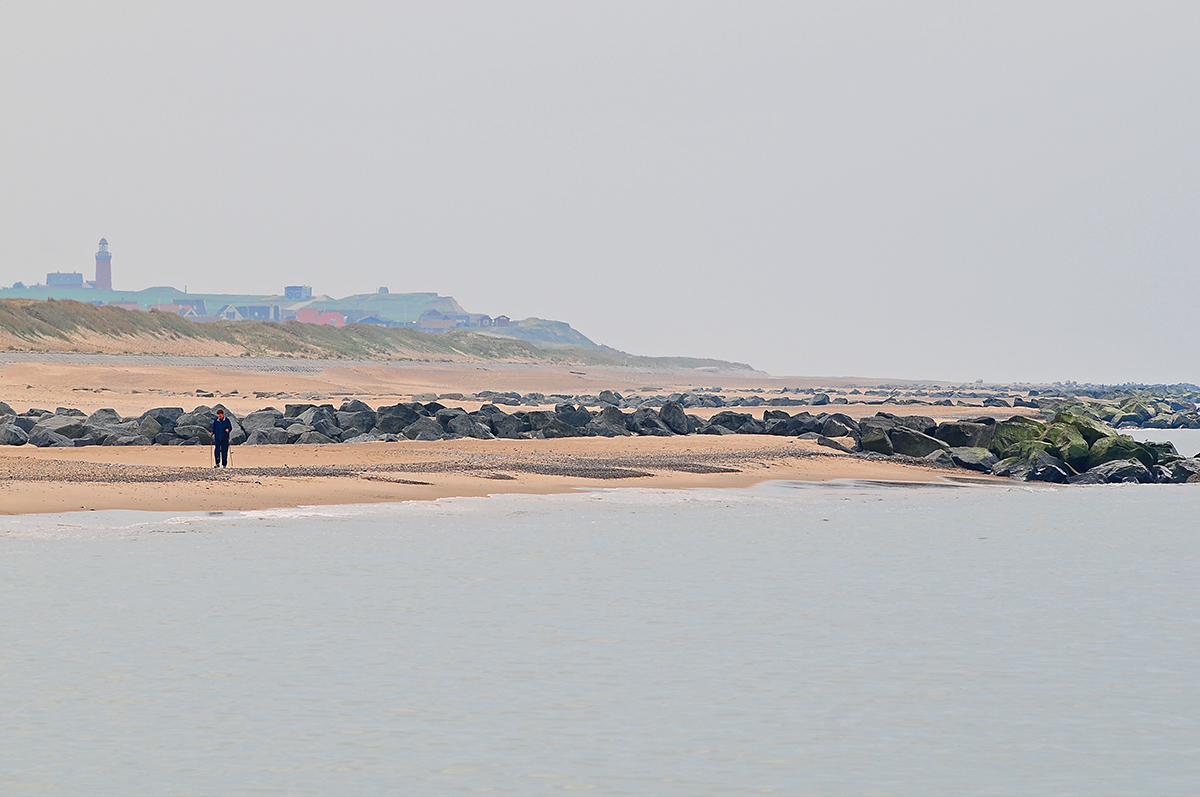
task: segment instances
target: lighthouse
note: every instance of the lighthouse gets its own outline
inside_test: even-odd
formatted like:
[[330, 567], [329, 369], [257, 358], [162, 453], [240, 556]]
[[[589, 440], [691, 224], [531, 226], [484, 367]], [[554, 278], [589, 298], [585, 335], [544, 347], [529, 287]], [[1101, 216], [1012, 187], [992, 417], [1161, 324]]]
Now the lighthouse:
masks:
[[99, 242], [99, 249], [95, 256], [95, 280], [94, 287], [98, 290], [112, 290], [111, 254], [108, 250], [108, 243], [105, 238], [101, 238]]

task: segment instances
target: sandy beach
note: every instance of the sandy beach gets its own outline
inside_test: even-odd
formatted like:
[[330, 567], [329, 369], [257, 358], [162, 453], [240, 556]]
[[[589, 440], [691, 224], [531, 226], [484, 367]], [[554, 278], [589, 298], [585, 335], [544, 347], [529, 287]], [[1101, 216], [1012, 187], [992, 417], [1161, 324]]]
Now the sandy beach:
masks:
[[[119, 509], [218, 511], [325, 504], [385, 502], [510, 493], [554, 493], [586, 488], [630, 487], [664, 489], [742, 487], [773, 479], [817, 481], [851, 479], [931, 482], [966, 474], [894, 461], [841, 454], [807, 440], [753, 436], [688, 436], [684, 437], [578, 438], [551, 440], [451, 440], [420, 442], [234, 447], [232, 468], [214, 471], [207, 446], [50, 448], [0, 447], [0, 514], [14, 514]], [[375, 406], [409, 400], [421, 394], [472, 393], [484, 389], [572, 393], [651, 390], [667, 392], [717, 384], [728, 394], [810, 386], [845, 391], [870, 385], [870, 380], [778, 379], [759, 374], [649, 373], [628, 369], [592, 369], [504, 364], [289, 363], [233, 361], [226, 367], [157, 364], [150, 363], [11, 362], [0, 366], [0, 398], [18, 408], [71, 406], [88, 413], [108, 406], [129, 417], [159, 406], [193, 407], [221, 403], [237, 414], [294, 401], [334, 402], [353, 396]], [[989, 413], [1007, 417], [1014, 409], [865, 404], [839, 404], [837, 410], [856, 417], [886, 410], [945, 418]], [[453, 402], [471, 410], [482, 402], [467, 400]]]
[[577, 438], [556, 440], [463, 440], [318, 446], [244, 446], [233, 449], [233, 466], [222, 471], [210, 467], [208, 447], [92, 447], [77, 449], [0, 448], [0, 515], [118, 509], [177, 511], [223, 511], [318, 505], [385, 502], [510, 493], [550, 494], [589, 488], [633, 487], [659, 489], [746, 487], [767, 480], [826, 481], [840, 479], [934, 482], [962, 476], [961, 472], [839, 454], [806, 441], [785, 438], [769, 440], [754, 436], [690, 437]]

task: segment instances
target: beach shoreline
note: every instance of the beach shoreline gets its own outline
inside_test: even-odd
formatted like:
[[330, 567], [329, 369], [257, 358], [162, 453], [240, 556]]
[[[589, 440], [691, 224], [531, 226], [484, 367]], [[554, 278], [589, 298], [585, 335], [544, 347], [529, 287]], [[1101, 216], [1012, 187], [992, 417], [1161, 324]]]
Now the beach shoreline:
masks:
[[504, 494], [553, 494], [585, 489], [630, 487], [656, 489], [742, 488], [773, 480], [820, 482], [846, 479], [935, 483], [962, 476], [963, 472], [833, 452], [808, 441], [788, 438], [766, 441], [759, 437], [690, 437], [668, 438], [571, 438], [556, 440], [456, 440], [424, 442], [234, 447], [232, 468], [212, 469], [207, 446], [138, 447], [88, 447], [76, 449], [0, 448], [0, 515], [15, 515], [106, 510], [195, 511], [239, 511], [321, 505], [362, 504]]

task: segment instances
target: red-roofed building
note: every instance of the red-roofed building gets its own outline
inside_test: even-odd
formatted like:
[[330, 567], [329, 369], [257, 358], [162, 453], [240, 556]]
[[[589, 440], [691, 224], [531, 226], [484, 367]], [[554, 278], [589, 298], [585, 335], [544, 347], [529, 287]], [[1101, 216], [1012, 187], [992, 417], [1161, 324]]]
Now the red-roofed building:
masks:
[[335, 311], [324, 311], [316, 308], [308, 307], [304, 307], [296, 310], [296, 320], [301, 323], [342, 327], [346, 326], [346, 320], [343, 314]]

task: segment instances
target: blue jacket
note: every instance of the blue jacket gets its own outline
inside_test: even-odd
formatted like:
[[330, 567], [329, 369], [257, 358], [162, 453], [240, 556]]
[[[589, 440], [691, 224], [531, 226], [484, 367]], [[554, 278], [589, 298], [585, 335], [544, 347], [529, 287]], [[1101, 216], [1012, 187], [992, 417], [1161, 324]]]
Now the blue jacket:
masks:
[[212, 436], [215, 443], [228, 443], [230, 436], [232, 427], [229, 418], [215, 418], [212, 427]]

